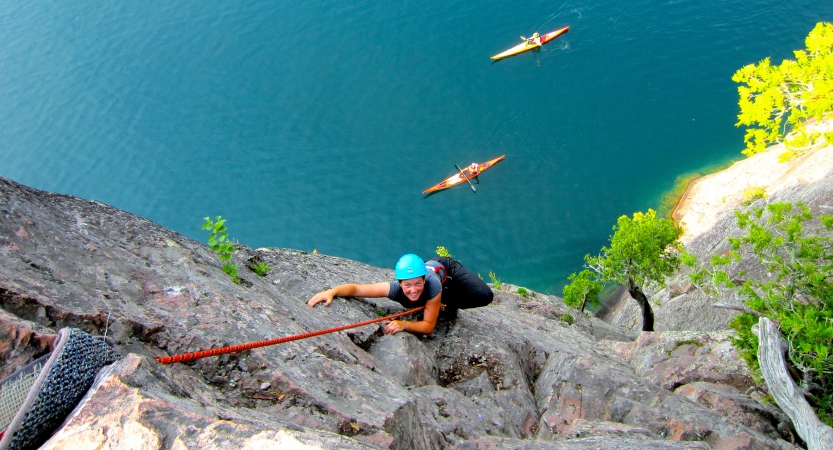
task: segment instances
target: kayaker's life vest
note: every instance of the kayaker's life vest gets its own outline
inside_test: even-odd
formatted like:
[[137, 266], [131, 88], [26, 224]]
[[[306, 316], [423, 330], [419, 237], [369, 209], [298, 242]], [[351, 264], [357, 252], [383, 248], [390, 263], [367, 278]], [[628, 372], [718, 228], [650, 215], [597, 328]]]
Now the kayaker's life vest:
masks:
[[425, 263], [426, 270], [430, 272], [434, 272], [438, 277], [441, 283], [441, 284], [445, 284], [448, 279], [449, 279], [446, 268], [442, 264], [434, 260], [430, 260]]

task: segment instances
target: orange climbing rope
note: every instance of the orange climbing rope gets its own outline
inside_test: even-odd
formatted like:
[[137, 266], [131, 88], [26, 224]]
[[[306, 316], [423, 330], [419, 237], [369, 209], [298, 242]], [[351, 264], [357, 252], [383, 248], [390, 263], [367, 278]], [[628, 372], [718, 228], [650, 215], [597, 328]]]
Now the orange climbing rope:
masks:
[[423, 310], [426, 306], [423, 306], [403, 312], [379, 318], [353, 324], [289, 336], [225, 347], [215, 349], [211, 349], [171, 356], [156, 358], [155, 361], [162, 364], [167, 364], [185, 362], [206, 357], [214, 356], [231, 353], [298, 340], [321, 335], [359, 327], [379, 322], [396, 318]]

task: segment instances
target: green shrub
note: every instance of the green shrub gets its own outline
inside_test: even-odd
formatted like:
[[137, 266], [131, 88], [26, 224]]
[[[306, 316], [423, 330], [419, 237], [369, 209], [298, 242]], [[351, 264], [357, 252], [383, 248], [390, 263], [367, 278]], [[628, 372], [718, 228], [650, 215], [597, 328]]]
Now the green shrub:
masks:
[[572, 325], [574, 324], [574, 320], [573, 316], [568, 313], [566, 313], [561, 316], [561, 321], [562, 321], [570, 325]]
[[256, 264], [251, 266], [251, 270], [255, 272], [258, 275], [262, 277], [266, 276], [267, 272], [272, 268], [261, 261]]
[[518, 291], [518, 294], [524, 297], [526, 297], [528, 296], [528, 292], [526, 288], [522, 287], [519, 287], [517, 293]]
[[[819, 216], [815, 222], [809, 208], [800, 204], [772, 203], [748, 212], [736, 212], [739, 227], [746, 233], [738, 238], [730, 238], [731, 251], [718, 255], [713, 255], [709, 264], [692, 275], [692, 281], [713, 297], [724, 298], [736, 295], [743, 299], [745, 306], [777, 322], [788, 345], [788, 358], [792, 366], [803, 373], [810, 402], [821, 420], [833, 425], [833, 282], [833, 216]], [[729, 325], [738, 332], [734, 343], [753, 370], [760, 370], [757, 359], [758, 339], [750, 330], [758, 319], [750, 314], [740, 314]], [[763, 269], [753, 275], [731, 269], [743, 261], [753, 261]]]
[[[211, 232], [208, 240], [208, 244], [212, 251], [219, 254], [218, 256], [221, 261], [229, 262], [232, 255], [236, 250], [228, 239], [227, 227], [223, 224], [227, 221], [218, 215], [213, 222], [208, 216], [204, 218], [205, 221], [202, 227], [203, 230], [210, 230]], [[239, 284], [240, 281], [236, 264], [224, 264], [221, 269], [231, 277], [234, 282]]]

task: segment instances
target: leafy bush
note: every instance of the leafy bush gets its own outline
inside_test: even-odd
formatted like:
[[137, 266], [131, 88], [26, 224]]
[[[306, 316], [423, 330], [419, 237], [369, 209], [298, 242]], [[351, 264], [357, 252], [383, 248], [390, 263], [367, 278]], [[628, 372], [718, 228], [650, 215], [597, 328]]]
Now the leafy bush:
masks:
[[[833, 216], [819, 216], [815, 221], [809, 209], [801, 204], [774, 203], [746, 212], [736, 212], [738, 224], [745, 234], [737, 238], [730, 238], [731, 250], [721, 255], [713, 255], [708, 266], [700, 268], [692, 277], [693, 282], [715, 298], [740, 297], [748, 308], [777, 322], [788, 344], [788, 359], [795, 368], [803, 373], [803, 379], [798, 382], [809, 394], [809, 400], [822, 420], [833, 426], [833, 361], [831, 357], [833, 342], [833, 238], [830, 233], [833, 228]], [[729, 325], [738, 332], [735, 344], [752, 369], [760, 369], [757, 359], [758, 341], [750, 327], [758, 321], [753, 314], [743, 314], [736, 317]], [[744, 261], [751, 261], [760, 265], [762, 270], [751, 273], [733, 271], [736, 265]]]
[[528, 292], [526, 288], [524, 287], [519, 287], [517, 293], [518, 291], [518, 294], [524, 297], [526, 297], [528, 296]]
[[568, 313], [566, 313], [561, 316], [561, 321], [562, 321], [570, 325], [573, 325], [574, 323], [574, 319], [572, 315]]
[[[227, 227], [223, 224], [227, 221], [218, 215], [213, 222], [208, 216], [204, 218], [205, 221], [202, 227], [203, 230], [210, 230], [211, 232], [208, 240], [208, 244], [212, 251], [219, 254], [219, 260], [229, 262], [232, 255], [236, 250], [228, 239]], [[221, 269], [231, 277], [233, 282], [239, 283], [237, 264], [224, 264]]]

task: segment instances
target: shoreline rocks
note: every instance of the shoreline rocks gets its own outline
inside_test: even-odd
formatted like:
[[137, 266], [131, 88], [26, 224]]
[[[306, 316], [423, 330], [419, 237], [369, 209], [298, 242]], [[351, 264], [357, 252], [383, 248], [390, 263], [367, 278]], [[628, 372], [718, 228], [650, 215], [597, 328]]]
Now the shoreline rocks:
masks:
[[[689, 185], [672, 213], [672, 218], [685, 229], [680, 241], [687, 244], [714, 227], [721, 216], [736, 209], [746, 200], [744, 191], [748, 189], [761, 189], [768, 197], [788, 188], [819, 181], [833, 174], [833, 145], [810, 151], [793, 160], [783, 163], [778, 162], [779, 155], [785, 151], [783, 143], [771, 147], [764, 152], [736, 162], [729, 168], [694, 180]], [[833, 129], [833, 120], [816, 125], [815, 129], [823, 132]]]

